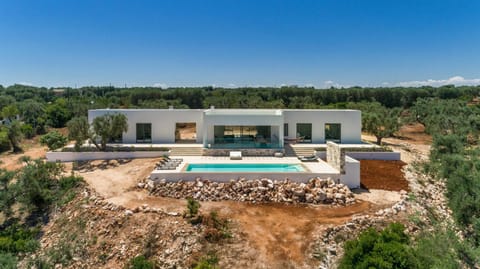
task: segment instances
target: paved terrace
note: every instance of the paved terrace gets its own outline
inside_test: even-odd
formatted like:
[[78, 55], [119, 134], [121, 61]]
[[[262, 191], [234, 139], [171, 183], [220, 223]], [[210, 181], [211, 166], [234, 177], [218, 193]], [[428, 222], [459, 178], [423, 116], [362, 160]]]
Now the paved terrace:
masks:
[[[156, 147], [175, 148], [173, 147], [180, 148], [203, 148], [203, 144], [199, 143], [181, 143], [159, 144], [144, 144], [140, 143], [134, 144], [123, 144], [125, 143], [118, 144], [110, 143], [107, 145], [114, 147], [128, 147], [145, 148]], [[300, 143], [285, 143], [294, 148], [326, 148], [327, 144], [322, 144]], [[342, 148], [376, 148], [380, 146], [374, 144], [366, 143], [360, 144], [338, 144]], [[82, 146], [88, 146], [95, 147], [93, 144], [85, 144]], [[73, 147], [75, 144], [71, 144], [65, 147]], [[238, 149], [232, 149], [233, 152]]]
[[[183, 180], [194, 180], [198, 178], [220, 181], [228, 181], [232, 179], [244, 178], [248, 179], [267, 178], [279, 180], [283, 180], [287, 178], [293, 181], [300, 181], [304, 182], [313, 177], [340, 179], [340, 172], [333, 168], [324, 161], [320, 159], [315, 162], [302, 162], [296, 158], [292, 157], [285, 157], [281, 158], [271, 157], [243, 157], [242, 160], [232, 160], [228, 157], [218, 156], [175, 156], [175, 158], [183, 158], [183, 162], [174, 170], [159, 170], [155, 169], [151, 174], [151, 179], [167, 179], [168, 181]], [[191, 163], [200, 163], [204, 164], [213, 163], [264, 163], [289, 164], [299, 164], [303, 165], [306, 171], [302, 172], [281, 172], [277, 173], [271, 172], [236, 172], [232, 173], [216, 172], [185, 172], [185, 167]]]

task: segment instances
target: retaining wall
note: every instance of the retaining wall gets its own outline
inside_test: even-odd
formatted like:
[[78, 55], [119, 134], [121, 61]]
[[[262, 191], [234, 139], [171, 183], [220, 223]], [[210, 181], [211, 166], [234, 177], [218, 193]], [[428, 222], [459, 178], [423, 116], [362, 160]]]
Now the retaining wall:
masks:
[[57, 162], [55, 161], [64, 162], [80, 161], [95, 160], [100, 160], [123, 159], [150, 158], [160, 157], [162, 156], [169, 155], [171, 151], [133, 151], [131, 152], [47, 152], [46, 155], [47, 161], [52, 162]]
[[[359, 160], [401, 160], [401, 156], [400, 152], [348, 152], [348, 150], [345, 154], [350, 157]], [[326, 158], [326, 152], [324, 151], [315, 151], [315, 155], [319, 157], [320, 158]]]

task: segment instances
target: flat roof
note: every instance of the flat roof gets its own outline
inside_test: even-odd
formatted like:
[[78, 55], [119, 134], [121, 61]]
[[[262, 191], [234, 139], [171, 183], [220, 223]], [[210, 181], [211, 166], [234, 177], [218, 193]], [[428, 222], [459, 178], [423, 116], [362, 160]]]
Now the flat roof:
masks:
[[281, 116], [282, 114], [282, 110], [278, 109], [207, 109], [209, 110], [205, 110], [205, 115], [256, 115], [275, 116]]
[[237, 108], [233, 109], [226, 109], [222, 108], [216, 109], [180, 109], [172, 108], [163, 109], [141, 108], [133, 108], [117, 109], [104, 108], [100, 109], [91, 109], [88, 111], [113, 111], [117, 112], [126, 111], [150, 111], [154, 112], [169, 111], [184, 111], [186, 112], [191, 111], [195, 111], [204, 112], [211, 115], [218, 114], [254, 114], [277, 115], [281, 115], [281, 113], [286, 111], [290, 112], [301, 111], [324, 112], [359, 111], [361, 110], [349, 109], [256, 109], [252, 108], [246, 109], [241, 109]]

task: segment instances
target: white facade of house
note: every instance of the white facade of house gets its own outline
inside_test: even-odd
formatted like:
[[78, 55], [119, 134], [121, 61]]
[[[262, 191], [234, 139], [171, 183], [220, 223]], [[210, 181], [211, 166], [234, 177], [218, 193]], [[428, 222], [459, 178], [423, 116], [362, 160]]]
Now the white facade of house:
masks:
[[[176, 136], [177, 124], [188, 123], [195, 124], [196, 132], [195, 143], [202, 144], [206, 147], [214, 146], [223, 147], [235, 146], [270, 147], [283, 147], [284, 141], [294, 141], [298, 143], [304, 143], [321, 144], [326, 143], [327, 126], [335, 126], [335, 140], [340, 143], [351, 144], [361, 143], [361, 112], [357, 110], [303, 109], [217, 109], [213, 108], [209, 109], [103, 109], [89, 110], [88, 115], [89, 123], [96, 117], [110, 113], [122, 113], [128, 118], [128, 131], [123, 134], [122, 142], [130, 144], [143, 142], [155, 144], [176, 144]], [[151, 126], [150, 139], [139, 141], [137, 128], [143, 128], [144, 124]]]

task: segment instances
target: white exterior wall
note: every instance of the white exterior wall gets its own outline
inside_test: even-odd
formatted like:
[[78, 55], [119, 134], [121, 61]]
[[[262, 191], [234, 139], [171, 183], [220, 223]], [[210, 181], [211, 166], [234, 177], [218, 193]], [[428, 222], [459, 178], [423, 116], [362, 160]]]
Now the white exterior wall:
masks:
[[354, 144], [361, 143], [361, 112], [357, 110], [283, 110], [284, 118], [284, 122], [288, 124], [288, 138], [292, 139], [296, 138], [297, 131], [296, 128], [297, 123], [312, 123], [312, 144], [325, 144], [325, 123], [337, 123], [341, 124], [341, 143], [350, 144]]
[[347, 156], [345, 156], [345, 164], [344, 168], [345, 170], [345, 174], [341, 175], [340, 178], [340, 183], [347, 185], [351, 189], [360, 187], [360, 163], [359, 161]]
[[100, 109], [96, 110], [89, 110], [88, 114], [89, 122], [92, 122], [95, 117], [110, 113], [121, 113], [126, 115], [128, 119], [128, 131], [123, 134], [123, 143], [136, 143], [136, 123], [152, 123], [152, 143], [160, 144], [164, 143], [166, 144], [175, 143], [175, 131], [176, 123], [184, 123], [191, 122], [196, 123], [196, 143], [202, 143], [205, 145], [209, 143], [213, 143], [214, 135], [213, 125], [265, 125], [278, 126], [272, 128], [272, 134], [278, 133], [278, 137], [281, 142], [283, 141], [283, 124], [288, 122], [288, 138], [295, 138], [297, 133], [296, 126], [297, 123], [312, 123], [312, 144], [321, 144], [325, 143], [324, 130], [325, 123], [341, 123], [341, 143], [348, 144], [356, 144], [361, 143], [361, 112], [356, 110], [300, 110], [286, 109], [279, 115], [264, 115], [260, 112], [258, 115], [254, 114], [255, 109], [249, 109], [247, 113], [243, 114], [241, 109], [236, 110], [236, 113], [232, 113], [209, 115], [205, 115], [206, 110], [200, 109]]
[[202, 143], [203, 125], [203, 110], [194, 110], [187, 109], [183, 110], [158, 109], [103, 109], [101, 110], [89, 110], [89, 122], [93, 121], [95, 117], [110, 113], [121, 113], [126, 115], [128, 120], [128, 131], [123, 134], [123, 143], [136, 143], [136, 123], [151, 123], [152, 127], [152, 143], [161, 144], [166, 144], [175, 143], [175, 133], [176, 123], [183, 123], [192, 122], [196, 123], [196, 143]]

